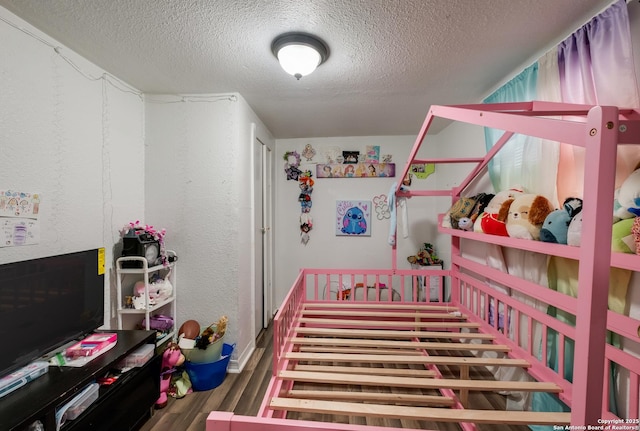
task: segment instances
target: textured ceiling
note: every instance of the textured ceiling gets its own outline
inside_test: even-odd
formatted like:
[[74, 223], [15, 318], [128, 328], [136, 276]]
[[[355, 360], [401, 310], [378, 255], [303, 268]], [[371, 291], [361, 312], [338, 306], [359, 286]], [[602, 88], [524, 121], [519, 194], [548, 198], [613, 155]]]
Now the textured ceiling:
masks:
[[[2, 6], [132, 86], [147, 93], [193, 94], [240, 92], [276, 138], [417, 134], [430, 104], [477, 103], [510, 74], [533, 62], [545, 51], [606, 7], [611, 0], [165, 0], [0, 0]], [[330, 47], [331, 57], [312, 74], [297, 81], [282, 71], [270, 50], [271, 41], [282, 32], [303, 31], [320, 36]]]

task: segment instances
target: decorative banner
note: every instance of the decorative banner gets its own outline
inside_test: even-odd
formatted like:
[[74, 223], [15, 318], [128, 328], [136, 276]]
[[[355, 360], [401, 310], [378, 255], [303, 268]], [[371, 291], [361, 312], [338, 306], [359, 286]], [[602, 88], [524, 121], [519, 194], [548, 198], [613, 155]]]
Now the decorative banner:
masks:
[[336, 201], [336, 236], [371, 236], [371, 201], [343, 200], [345, 201]]
[[316, 164], [316, 178], [361, 178], [384, 177], [395, 177], [395, 163], [372, 163], [342, 164], [333, 163], [335, 164]]

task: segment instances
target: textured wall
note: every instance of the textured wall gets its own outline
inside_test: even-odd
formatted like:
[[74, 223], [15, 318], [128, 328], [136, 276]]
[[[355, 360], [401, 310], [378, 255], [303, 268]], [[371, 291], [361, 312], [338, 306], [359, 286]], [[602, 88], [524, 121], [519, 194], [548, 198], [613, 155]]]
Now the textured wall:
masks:
[[178, 253], [178, 326], [188, 319], [195, 319], [203, 325], [215, 322], [221, 315], [229, 317], [229, 327], [226, 339], [236, 344], [235, 358], [239, 356], [254, 343], [252, 304], [252, 278], [250, 270], [251, 248], [251, 213], [250, 186], [251, 122], [259, 122], [260, 132], [268, 141], [269, 135], [241, 96], [235, 94], [186, 96], [185, 101], [176, 103], [177, 96], [148, 96], [146, 106], [146, 223], [167, 229], [166, 245]]
[[112, 323], [111, 297], [115, 289], [110, 276], [113, 259], [113, 245], [120, 241], [119, 230], [124, 224], [144, 211], [144, 149], [143, 142], [144, 106], [140, 97], [112, 78], [105, 81], [103, 71], [62, 46], [57, 54], [52, 47], [57, 43], [4, 10], [0, 9], [0, 88], [0, 189], [41, 193], [40, 218], [40, 240], [38, 245], [0, 248], [0, 264], [104, 246], [107, 250], [106, 311], [107, 327]]

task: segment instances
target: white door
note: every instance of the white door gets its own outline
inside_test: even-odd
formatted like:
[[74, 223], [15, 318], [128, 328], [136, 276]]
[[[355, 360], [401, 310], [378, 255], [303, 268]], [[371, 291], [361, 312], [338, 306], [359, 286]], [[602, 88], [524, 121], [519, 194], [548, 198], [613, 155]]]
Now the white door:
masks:
[[272, 266], [271, 253], [271, 150], [255, 136], [254, 141], [254, 214], [255, 223], [254, 228], [255, 247], [254, 251], [255, 271], [254, 299], [255, 303], [255, 310], [254, 323], [256, 336], [267, 326], [271, 317], [272, 301], [271, 270]]

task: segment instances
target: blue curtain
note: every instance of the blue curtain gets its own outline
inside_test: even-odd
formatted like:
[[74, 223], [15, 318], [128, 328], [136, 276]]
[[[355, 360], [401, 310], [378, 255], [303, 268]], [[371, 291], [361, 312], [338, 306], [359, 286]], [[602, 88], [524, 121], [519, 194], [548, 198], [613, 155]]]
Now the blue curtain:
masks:
[[[533, 161], [524, 157], [531, 138], [523, 135], [514, 135], [509, 141], [489, 164], [489, 173], [495, 192], [505, 190], [515, 185], [523, 185], [522, 173], [527, 171], [525, 163]], [[497, 103], [531, 101], [536, 99], [538, 71], [538, 62], [527, 68], [484, 100], [483, 103]], [[489, 128], [485, 128], [485, 141], [487, 152], [491, 149], [502, 135], [504, 131]]]

